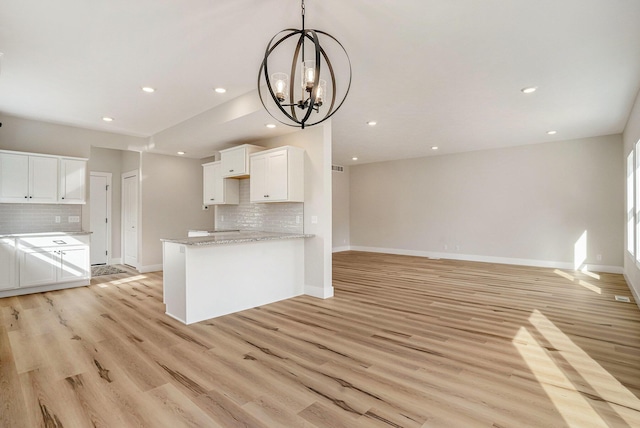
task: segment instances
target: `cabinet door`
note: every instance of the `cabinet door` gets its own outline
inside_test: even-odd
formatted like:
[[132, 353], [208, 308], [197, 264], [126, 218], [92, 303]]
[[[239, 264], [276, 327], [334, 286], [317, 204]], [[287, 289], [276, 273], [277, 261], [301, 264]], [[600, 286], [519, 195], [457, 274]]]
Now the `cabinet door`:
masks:
[[266, 179], [267, 187], [266, 192], [267, 196], [266, 200], [271, 201], [283, 201], [288, 199], [288, 154], [286, 150], [269, 154], [267, 158], [267, 175]]
[[29, 202], [36, 203], [55, 203], [58, 199], [58, 159], [51, 157], [29, 156]]
[[24, 155], [4, 153], [0, 153], [0, 202], [12, 202], [23, 203], [27, 201], [29, 196], [29, 157]]
[[221, 159], [222, 177], [232, 177], [241, 175], [245, 175], [248, 173], [246, 165], [246, 149], [243, 147], [237, 149], [224, 152], [221, 155]]
[[15, 279], [15, 274], [16, 260], [15, 256], [16, 252], [14, 239], [0, 239], [0, 290], [16, 288], [17, 286]]
[[71, 248], [65, 248], [60, 250], [61, 260], [60, 270], [58, 276], [58, 282], [73, 281], [75, 280], [89, 278], [90, 274], [89, 273], [90, 268], [89, 261], [89, 249], [85, 247], [75, 247]]
[[73, 159], [60, 159], [60, 173], [59, 202], [64, 203], [69, 203], [82, 204], [86, 202], [86, 194], [85, 190], [86, 186], [86, 161]]
[[60, 264], [60, 258], [57, 251], [41, 249], [20, 250], [20, 287], [36, 286], [40, 285], [51, 284], [57, 282], [57, 274]]
[[252, 173], [250, 177], [250, 202], [263, 202], [268, 199], [267, 186], [267, 158], [265, 154], [260, 156], [255, 156], [251, 158], [251, 169]]
[[207, 164], [203, 166], [203, 205], [210, 205], [216, 203], [216, 176], [219, 175], [220, 168], [220, 164]]

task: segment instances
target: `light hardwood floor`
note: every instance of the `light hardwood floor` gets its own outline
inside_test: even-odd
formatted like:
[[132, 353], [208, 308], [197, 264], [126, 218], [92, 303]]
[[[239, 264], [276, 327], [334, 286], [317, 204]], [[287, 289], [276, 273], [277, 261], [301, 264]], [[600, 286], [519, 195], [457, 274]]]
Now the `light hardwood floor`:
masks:
[[334, 254], [335, 297], [324, 301], [305, 296], [186, 326], [164, 315], [161, 274], [121, 274], [94, 278], [90, 287], [0, 299], [0, 427], [7, 427], [356, 427], [601, 427], [640, 427], [640, 311], [634, 303], [616, 303], [613, 295], [631, 295], [621, 275], [590, 275], [567, 271], [352, 252]]

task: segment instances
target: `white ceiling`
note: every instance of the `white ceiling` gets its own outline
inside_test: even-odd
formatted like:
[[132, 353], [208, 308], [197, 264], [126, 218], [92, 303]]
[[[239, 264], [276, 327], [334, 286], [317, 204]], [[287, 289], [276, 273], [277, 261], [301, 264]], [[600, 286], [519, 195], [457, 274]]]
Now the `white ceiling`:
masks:
[[[640, 0], [306, 0], [307, 27], [325, 30], [339, 39], [350, 54], [354, 74], [350, 97], [333, 119], [334, 163], [353, 165], [352, 156], [358, 156], [360, 163], [621, 133], [640, 84]], [[263, 127], [271, 118], [255, 106], [257, 74], [267, 42], [278, 30], [300, 26], [299, 0], [113, 0], [107, 1], [65, 0], [2, 0], [0, 7], [0, 50], [3, 54], [0, 75], [0, 113], [150, 138], [152, 150], [171, 154], [183, 149], [192, 157], [207, 157], [220, 148], [291, 130], [282, 126], [272, 131]], [[244, 114], [229, 113], [239, 105], [234, 99], [244, 94], [253, 107]], [[538, 92], [525, 96], [519, 89], [537, 85]], [[157, 88], [155, 94], [142, 93], [144, 84]], [[212, 89], [217, 86], [227, 87], [227, 93], [219, 96]], [[102, 116], [114, 116], [115, 122], [103, 123]], [[365, 125], [370, 119], [379, 122], [374, 128]], [[550, 129], [559, 131], [553, 137], [545, 133]]]

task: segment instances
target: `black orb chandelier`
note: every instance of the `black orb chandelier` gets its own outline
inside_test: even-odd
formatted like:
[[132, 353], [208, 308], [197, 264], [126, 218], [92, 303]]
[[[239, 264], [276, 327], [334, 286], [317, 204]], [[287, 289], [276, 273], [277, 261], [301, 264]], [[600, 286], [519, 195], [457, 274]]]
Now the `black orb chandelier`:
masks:
[[[305, 1], [301, 0], [302, 29], [285, 29], [276, 34], [268, 44], [258, 75], [258, 92], [263, 106], [272, 117], [285, 125], [303, 128], [318, 124], [330, 118], [343, 104], [348, 94], [351, 84], [351, 64], [346, 50], [336, 38], [323, 31], [305, 28]], [[345, 78], [346, 89], [339, 94], [333, 66], [325, 49], [320, 45], [320, 36], [330, 43], [336, 52], [345, 54], [342, 60], [343, 70], [348, 69], [348, 82]], [[288, 40], [290, 44], [297, 39], [291, 61], [290, 76], [283, 72], [276, 72], [270, 75], [270, 60], [279, 55], [277, 48], [282, 48]], [[305, 44], [313, 48], [312, 55], [305, 51]], [[299, 86], [293, 82], [300, 82]]]

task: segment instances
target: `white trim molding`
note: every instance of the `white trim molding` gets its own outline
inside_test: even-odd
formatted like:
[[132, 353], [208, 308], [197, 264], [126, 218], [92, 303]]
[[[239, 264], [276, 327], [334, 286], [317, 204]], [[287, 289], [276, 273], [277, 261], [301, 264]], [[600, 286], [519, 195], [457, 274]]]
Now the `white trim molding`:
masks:
[[313, 297], [322, 299], [326, 299], [330, 298], [334, 296], [334, 288], [332, 287], [329, 288], [309, 285], [308, 284], [304, 286], [304, 294]]
[[[405, 255], [431, 258], [434, 259], [445, 259], [467, 261], [502, 264], [552, 268], [570, 270], [575, 270], [574, 264], [570, 262], [565, 262], [541, 260], [500, 257], [475, 255], [452, 253], [446, 253], [423, 251], [374, 247], [358, 246], [351, 246], [350, 250], [357, 251]], [[585, 265], [584, 268], [587, 271], [608, 273], [623, 274], [623, 266], [591, 265]]]

